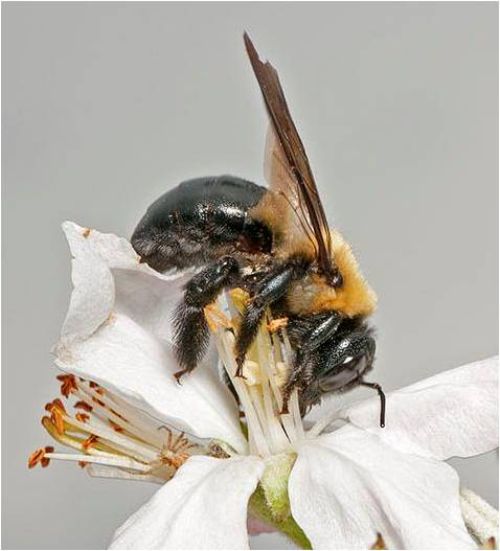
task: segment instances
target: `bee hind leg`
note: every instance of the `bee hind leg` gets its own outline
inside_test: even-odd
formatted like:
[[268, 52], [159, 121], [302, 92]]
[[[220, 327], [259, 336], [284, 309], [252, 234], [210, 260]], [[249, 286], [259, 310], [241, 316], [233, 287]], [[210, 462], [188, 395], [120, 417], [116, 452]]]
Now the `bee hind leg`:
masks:
[[184, 295], [174, 314], [174, 351], [178, 362], [182, 369], [174, 374], [178, 382], [183, 375], [193, 370], [205, 354], [209, 340], [209, 328], [205, 317], [204, 308], [214, 301], [222, 290], [237, 281], [240, 276], [240, 268], [237, 260], [230, 256], [224, 256], [195, 275], [186, 285]]

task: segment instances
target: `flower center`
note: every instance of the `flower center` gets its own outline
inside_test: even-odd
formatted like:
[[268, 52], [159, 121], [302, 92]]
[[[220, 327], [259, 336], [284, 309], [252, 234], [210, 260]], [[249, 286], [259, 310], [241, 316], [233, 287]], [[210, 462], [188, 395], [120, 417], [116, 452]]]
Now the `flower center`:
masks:
[[273, 320], [268, 312], [248, 353], [243, 368], [243, 377], [236, 377], [236, 362], [234, 350], [235, 339], [242, 312], [248, 300], [248, 295], [240, 289], [235, 289], [219, 299], [218, 304], [207, 307], [205, 312], [209, 326], [214, 336], [221, 362], [237, 395], [244, 417], [243, 421], [248, 431], [250, 454], [265, 457], [294, 451], [298, 442], [305, 437], [299, 406], [298, 393], [295, 389], [288, 400], [288, 413], [282, 413], [283, 407], [282, 387], [288, 378], [292, 355], [291, 346], [285, 331], [286, 319]]

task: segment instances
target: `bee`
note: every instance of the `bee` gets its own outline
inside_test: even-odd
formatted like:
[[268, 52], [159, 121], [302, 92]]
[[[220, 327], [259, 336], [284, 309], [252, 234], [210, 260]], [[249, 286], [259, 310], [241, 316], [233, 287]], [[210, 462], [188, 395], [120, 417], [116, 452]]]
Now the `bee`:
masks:
[[246, 32], [244, 38], [246, 50], [262, 94], [270, 123], [266, 141], [265, 172], [268, 188], [234, 176], [204, 177], [186, 181], [164, 194], [149, 207], [133, 233], [131, 243], [143, 262], [161, 272], [173, 269], [197, 268], [197, 272], [187, 284], [174, 316], [174, 348], [181, 370], [174, 374], [177, 379], [197, 367], [208, 346], [209, 331], [203, 310], [225, 290], [240, 287], [251, 294], [235, 340], [237, 376], [241, 376], [246, 354], [268, 309], [273, 316], [287, 319], [287, 331], [295, 356], [289, 378], [283, 389], [285, 412], [291, 391], [297, 387], [303, 414], [326, 393], [342, 392], [360, 384], [376, 389], [381, 399], [381, 425], [384, 425], [385, 397], [379, 384], [364, 381], [364, 377], [373, 365], [376, 346], [373, 330], [366, 321], [376, 308], [376, 295], [362, 276], [353, 252], [338, 230], [330, 228], [304, 147], [290, 114], [277, 72], [269, 62], [263, 63]]

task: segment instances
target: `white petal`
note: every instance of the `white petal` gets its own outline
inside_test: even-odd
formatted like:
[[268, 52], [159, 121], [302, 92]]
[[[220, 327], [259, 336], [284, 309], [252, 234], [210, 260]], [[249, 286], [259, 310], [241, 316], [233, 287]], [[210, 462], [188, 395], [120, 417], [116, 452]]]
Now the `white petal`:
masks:
[[160, 338], [170, 340], [171, 334], [171, 318], [174, 307], [179, 299], [182, 288], [191, 276], [193, 272], [177, 272], [169, 274], [162, 274], [155, 271], [146, 264], [139, 262], [139, 258], [128, 241], [111, 234], [105, 234], [79, 226], [71, 222], [64, 222], [63, 227], [73, 257], [72, 276], [74, 287], [69, 310], [62, 331], [62, 337], [66, 340], [85, 338], [104, 322], [112, 310], [125, 313]]
[[162, 421], [201, 438], [217, 438], [225, 441], [240, 452], [246, 451], [246, 442], [241, 432], [236, 404], [212, 367], [216, 364], [214, 353], [208, 352], [204, 364], [182, 379], [182, 385], [178, 385], [172, 374], [179, 369], [174, 358], [169, 340], [172, 307], [180, 299], [180, 290], [188, 276], [166, 276], [155, 272], [145, 265], [138, 263], [137, 256], [129, 243], [112, 235], [101, 234], [93, 230], [90, 234], [75, 224], [65, 223], [64, 227], [74, 257], [73, 268], [74, 291], [61, 338], [55, 349], [56, 363], [61, 369], [96, 382]]
[[183, 465], [174, 478], [163, 486], [146, 504], [133, 515], [116, 531], [111, 547], [113, 549], [248, 549], [247, 520], [247, 503], [257, 485], [264, 468], [263, 462], [259, 458], [249, 456], [230, 459], [218, 459], [201, 456], [193, 456]]
[[454, 470], [446, 464], [435, 460], [403, 454], [384, 444], [375, 436], [351, 426], [346, 427], [305, 444], [300, 449], [289, 480], [289, 491], [292, 513], [295, 519], [304, 531], [315, 549], [369, 549], [375, 541], [377, 532], [381, 533], [390, 549], [471, 549], [475, 547], [465, 528], [460, 511], [458, 478]]
[[486, 452], [498, 447], [498, 357], [493, 357], [444, 372], [397, 391], [390, 393], [387, 398], [387, 412], [386, 427], [382, 429], [378, 426], [379, 414], [379, 400], [375, 398], [347, 407], [343, 414], [355, 425], [364, 428], [377, 435], [389, 444], [403, 451], [443, 459], [455, 456], [468, 457]]

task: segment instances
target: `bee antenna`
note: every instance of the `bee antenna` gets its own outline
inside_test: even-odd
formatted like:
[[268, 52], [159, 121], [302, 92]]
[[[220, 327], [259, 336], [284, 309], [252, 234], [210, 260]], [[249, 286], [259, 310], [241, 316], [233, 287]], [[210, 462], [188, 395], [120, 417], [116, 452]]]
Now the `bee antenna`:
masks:
[[381, 404], [380, 415], [380, 427], [383, 428], [385, 427], [386, 399], [386, 397], [380, 385], [376, 383], [372, 383], [361, 381], [360, 385], [374, 389], [378, 392]]

